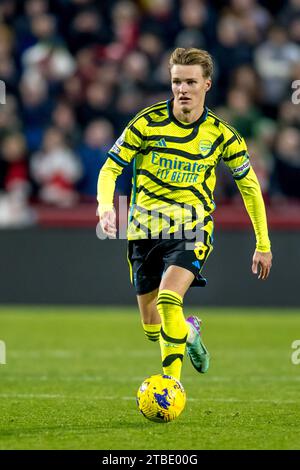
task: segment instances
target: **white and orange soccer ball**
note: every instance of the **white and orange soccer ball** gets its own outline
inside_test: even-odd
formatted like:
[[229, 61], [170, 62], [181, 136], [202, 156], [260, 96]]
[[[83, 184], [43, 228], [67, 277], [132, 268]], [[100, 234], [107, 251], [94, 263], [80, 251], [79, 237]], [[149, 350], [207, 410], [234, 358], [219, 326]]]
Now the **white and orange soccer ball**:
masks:
[[137, 394], [137, 405], [141, 413], [149, 420], [162, 423], [171, 421], [177, 418], [184, 409], [186, 401], [186, 394], [180, 381], [171, 376], [158, 374], [157, 375], [153, 375], [145, 379], [139, 388]]

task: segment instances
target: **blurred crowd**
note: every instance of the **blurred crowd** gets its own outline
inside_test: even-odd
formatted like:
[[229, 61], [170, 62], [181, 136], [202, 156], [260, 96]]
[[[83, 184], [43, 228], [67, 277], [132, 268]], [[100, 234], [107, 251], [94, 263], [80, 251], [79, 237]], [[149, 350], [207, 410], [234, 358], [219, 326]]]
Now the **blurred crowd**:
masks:
[[[196, 47], [206, 49], [213, 55], [215, 63], [214, 85], [207, 97], [207, 105], [237, 129], [246, 138], [253, 165], [260, 181], [265, 198], [269, 202], [300, 197], [300, 91], [291, 87], [300, 77], [300, 0], [285, 0], [274, 2], [254, 0], [100, 0], [0, 0], [0, 183], [0, 225], [25, 225], [34, 221], [32, 201], [64, 208], [76, 206], [80, 201], [95, 200], [98, 172], [106, 158], [106, 153], [127, 123], [141, 108], [171, 97], [168, 64], [170, 52], [176, 47]], [[221, 166], [218, 170], [217, 201], [236, 199], [236, 186], [229, 173]], [[128, 194], [131, 186], [131, 169], [126, 169], [118, 181], [117, 189], [120, 194]]]

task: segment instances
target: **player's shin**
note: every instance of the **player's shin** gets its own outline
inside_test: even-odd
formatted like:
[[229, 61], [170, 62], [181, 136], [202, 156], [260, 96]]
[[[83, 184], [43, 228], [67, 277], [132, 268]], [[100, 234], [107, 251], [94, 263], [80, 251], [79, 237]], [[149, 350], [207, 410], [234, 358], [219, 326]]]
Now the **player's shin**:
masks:
[[180, 380], [182, 364], [185, 351], [188, 330], [183, 312], [183, 308], [182, 297], [174, 291], [168, 290], [160, 290], [157, 300], [157, 308], [162, 320], [162, 325], [160, 339], [160, 344], [163, 370], [164, 374], [172, 376]]

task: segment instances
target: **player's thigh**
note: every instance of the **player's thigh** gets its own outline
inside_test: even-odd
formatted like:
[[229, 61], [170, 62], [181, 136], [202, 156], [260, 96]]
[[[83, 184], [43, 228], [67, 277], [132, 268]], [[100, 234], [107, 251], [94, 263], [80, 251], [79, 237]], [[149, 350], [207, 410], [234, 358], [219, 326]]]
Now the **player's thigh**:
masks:
[[160, 316], [157, 310], [156, 303], [157, 301], [158, 289], [157, 289], [145, 294], [137, 295], [137, 300], [141, 316], [143, 323], [148, 324], [157, 324], [161, 322]]
[[183, 297], [193, 281], [195, 276], [191, 271], [180, 266], [171, 265], [166, 270], [159, 286], [159, 290], [167, 289], [173, 291], [177, 293], [182, 297]]

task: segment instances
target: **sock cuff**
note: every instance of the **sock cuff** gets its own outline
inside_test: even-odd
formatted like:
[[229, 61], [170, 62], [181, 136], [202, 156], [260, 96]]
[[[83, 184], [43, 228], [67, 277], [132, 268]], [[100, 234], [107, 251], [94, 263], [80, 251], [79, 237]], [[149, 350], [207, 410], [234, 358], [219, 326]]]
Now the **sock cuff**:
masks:
[[159, 340], [161, 327], [161, 324], [146, 324], [142, 322], [143, 329], [146, 336], [149, 340], [154, 342]]
[[161, 327], [161, 323], [157, 324], [146, 324], [143, 322], [142, 321], [143, 329], [146, 331], [150, 333], [155, 333], [160, 332]]
[[161, 290], [160, 289], [157, 299], [157, 306], [161, 303], [170, 303], [182, 307], [183, 303], [183, 298], [176, 292], [171, 290], [165, 289]]

